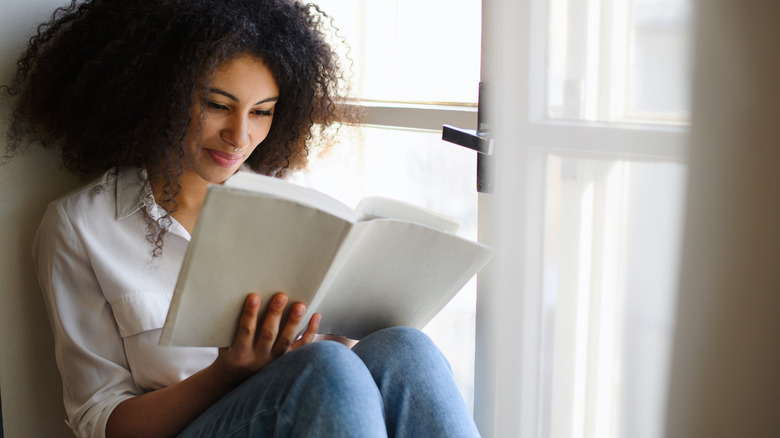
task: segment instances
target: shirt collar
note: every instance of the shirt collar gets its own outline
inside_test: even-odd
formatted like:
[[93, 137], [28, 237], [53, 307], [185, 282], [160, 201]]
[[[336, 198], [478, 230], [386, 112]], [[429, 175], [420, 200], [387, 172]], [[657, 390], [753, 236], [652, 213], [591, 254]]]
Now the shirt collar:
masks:
[[157, 218], [161, 215], [160, 208], [155, 202], [147, 175], [146, 170], [142, 168], [121, 168], [116, 170], [116, 219], [121, 220], [130, 216], [145, 207], [152, 218]]
[[[163, 208], [156, 204], [146, 170], [143, 168], [121, 168], [116, 170], [116, 220], [122, 220], [129, 217], [143, 208], [145, 208], [148, 215], [155, 221], [167, 214]], [[192, 239], [189, 232], [172, 217], [172, 221], [169, 231], [188, 240]]]

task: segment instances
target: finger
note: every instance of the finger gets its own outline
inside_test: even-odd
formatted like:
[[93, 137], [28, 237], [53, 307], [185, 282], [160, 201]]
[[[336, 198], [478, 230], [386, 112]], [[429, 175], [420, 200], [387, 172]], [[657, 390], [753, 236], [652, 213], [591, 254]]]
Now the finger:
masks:
[[288, 300], [286, 294], [278, 293], [272, 297], [271, 301], [268, 306], [267, 311], [260, 326], [256, 341], [256, 346], [264, 351], [270, 351], [275, 343], [286, 304]]
[[293, 348], [297, 348], [304, 345], [308, 344], [314, 341], [316, 335], [319, 329], [319, 325], [321, 320], [321, 314], [317, 313], [312, 316], [306, 329], [300, 338], [294, 343]]
[[260, 299], [258, 295], [253, 293], [249, 295], [245, 301], [239, 321], [237, 333], [233, 345], [234, 347], [247, 348], [251, 348], [254, 342], [260, 305]]
[[274, 353], [280, 355], [286, 352], [294, 342], [298, 334], [299, 330], [298, 328], [305, 312], [306, 308], [304, 304], [300, 303], [296, 303], [292, 305], [283, 329], [277, 338], [274, 347]]

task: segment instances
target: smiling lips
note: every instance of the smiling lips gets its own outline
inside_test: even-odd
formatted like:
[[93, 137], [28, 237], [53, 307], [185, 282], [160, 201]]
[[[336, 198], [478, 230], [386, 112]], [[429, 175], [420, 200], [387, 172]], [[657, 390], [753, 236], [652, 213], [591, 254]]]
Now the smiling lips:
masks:
[[244, 156], [243, 154], [233, 154], [226, 152], [218, 150], [212, 149], [206, 149], [206, 150], [214, 162], [219, 166], [225, 168], [231, 168], [238, 164], [243, 160]]

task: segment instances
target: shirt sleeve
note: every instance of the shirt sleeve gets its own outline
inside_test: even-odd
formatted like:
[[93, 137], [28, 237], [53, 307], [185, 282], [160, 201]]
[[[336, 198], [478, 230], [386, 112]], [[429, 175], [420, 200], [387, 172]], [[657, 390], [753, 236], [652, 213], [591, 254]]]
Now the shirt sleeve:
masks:
[[122, 340], [111, 308], [105, 298], [91, 264], [85, 244], [60, 203], [49, 204], [42, 220], [33, 248], [33, 256], [54, 336], [56, 359], [63, 383], [64, 403], [70, 426], [78, 436], [104, 438], [106, 422], [114, 408], [121, 402], [143, 392], [135, 383], [129, 368]]

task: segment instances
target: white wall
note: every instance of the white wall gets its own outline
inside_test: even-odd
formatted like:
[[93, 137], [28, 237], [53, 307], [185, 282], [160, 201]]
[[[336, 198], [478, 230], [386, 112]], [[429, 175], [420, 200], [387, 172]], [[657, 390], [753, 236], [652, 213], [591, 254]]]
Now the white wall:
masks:
[[[73, 435], [65, 424], [61, 384], [54, 360], [52, 337], [42, 298], [33, 271], [30, 252], [33, 237], [46, 203], [73, 186], [75, 181], [59, 170], [51, 158], [35, 152], [0, 167], [0, 304], [0, 386], [4, 434], [4, 438], [68, 437]], [[56, 7], [67, 2], [63, 0], [0, 0], [0, 82], [7, 83], [19, 54], [38, 22], [45, 21]], [[0, 148], [5, 149], [4, 133], [7, 126], [8, 106], [6, 101], [0, 101]]]

